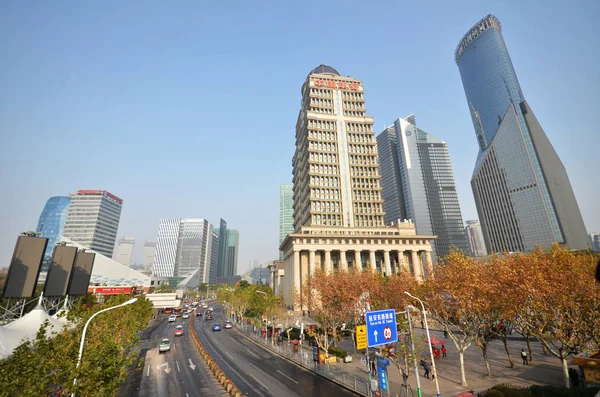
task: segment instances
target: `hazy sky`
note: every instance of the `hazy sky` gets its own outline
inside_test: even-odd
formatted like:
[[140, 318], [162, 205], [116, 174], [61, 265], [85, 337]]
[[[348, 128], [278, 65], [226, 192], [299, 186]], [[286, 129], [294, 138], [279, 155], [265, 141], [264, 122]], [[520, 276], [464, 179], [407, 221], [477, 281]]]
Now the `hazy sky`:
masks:
[[43, 206], [50, 196], [66, 195], [79, 189], [105, 189], [125, 199], [118, 236], [135, 236], [140, 249], [145, 239], [155, 239], [160, 217], [203, 217], [217, 225], [220, 217], [240, 232], [239, 273], [247, 268], [249, 260], [265, 261], [278, 258], [279, 184], [291, 182], [291, 161], [295, 146], [295, 127], [301, 99], [300, 90], [307, 74], [322, 62], [364, 82], [367, 114], [374, 116], [378, 133], [397, 118], [415, 113], [419, 127], [448, 142], [464, 219], [478, 218], [469, 184], [478, 148], [453, 52], [466, 30], [490, 12], [498, 17], [525, 96], [568, 170], [588, 231], [600, 231], [599, 184], [597, 180], [600, 115], [600, 1], [442, 1], [406, 2], [324, 1], [138, 1], [0, 2], [0, 44], [2, 64], [0, 79], [0, 266], [8, 266], [18, 232], [34, 229]]

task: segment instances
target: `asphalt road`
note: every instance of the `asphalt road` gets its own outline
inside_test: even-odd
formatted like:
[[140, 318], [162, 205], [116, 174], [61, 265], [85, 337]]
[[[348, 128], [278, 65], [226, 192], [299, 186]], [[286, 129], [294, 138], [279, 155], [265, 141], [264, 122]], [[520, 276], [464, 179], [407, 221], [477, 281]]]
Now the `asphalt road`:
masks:
[[[175, 323], [168, 323], [167, 316], [161, 319], [160, 324], [151, 331], [150, 335], [146, 335], [140, 344], [141, 349], [147, 348], [141, 383], [138, 396], [143, 397], [153, 397], [176, 396], [188, 397], [205, 396], [223, 396], [223, 390], [209, 374], [203, 365], [201, 365], [202, 359], [192, 341], [188, 325], [189, 319], [178, 318]], [[171, 339], [171, 351], [159, 353], [158, 346], [161, 340], [165, 337]], [[184, 335], [175, 337], [174, 330], [176, 325], [184, 325]]]
[[196, 331], [203, 345], [219, 366], [245, 396], [273, 397], [293, 396], [324, 396], [331, 397], [357, 395], [328, 380], [323, 378], [265, 350], [234, 329], [212, 332], [212, 326], [215, 322], [224, 325], [225, 320], [222, 314], [220, 305], [214, 304], [215, 311], [214, 320], [206, 321], [201, 317], [195, 317], [194, 324]]

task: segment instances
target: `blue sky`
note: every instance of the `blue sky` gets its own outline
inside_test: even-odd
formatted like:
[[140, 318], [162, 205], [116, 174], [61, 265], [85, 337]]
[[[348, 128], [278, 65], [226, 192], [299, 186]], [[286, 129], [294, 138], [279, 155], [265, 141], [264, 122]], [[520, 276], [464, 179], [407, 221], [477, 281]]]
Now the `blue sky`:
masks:
[[160, 2], [156, 1], [50, 2], [1, 2], [0, 7], [0, 43], [2, 66], [0, 77], [0, 266], [8, 266], [17, 233], [34, 228], [47, 198], [80, 189], [105, 189], [125, 199], [118, 235], [136, 236], [140, 248], [144, 239], [155, 239], [160, 217], [204, 217], [216, 225], [221, 217], [240, 232], [239, 271], [245, 270], [252, 259], [263, 261], [278, 258], [279, 184], [290, 182], [301, 86], [308, 72], [322, 62], [364, 82], [367, 112], [375, 118], [377, 132], [398, 118], [415, 112], [419, 127], [448, 142], [464, 220], [478, 218], [469, 183], [478, 149], [453, 52], [465, 31], [490, 12], [498, 17], [525, 96], [567, 167], [588, 231], [600, 231], [597, 176], [600, 116], [600, 27], [597, 23], [599, 1], [501, 1], [376, 2], [352, 1], [298, 1]]

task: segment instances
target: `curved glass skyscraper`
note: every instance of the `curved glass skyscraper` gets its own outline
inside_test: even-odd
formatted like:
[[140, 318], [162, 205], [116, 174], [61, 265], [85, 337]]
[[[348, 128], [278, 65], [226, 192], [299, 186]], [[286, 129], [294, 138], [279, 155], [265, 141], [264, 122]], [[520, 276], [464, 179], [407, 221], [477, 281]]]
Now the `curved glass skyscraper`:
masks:
[[36, 230], [36, 232], [41, 233], [45, 237], [49, 239], [46, 252], [44, 256], [44, 263], [49, 261], [56, 243], [61, 237], [66, 220], [71, 198], [63, 196], [56, 196], [49, 199], [41, 213]]
[[564, 166], [524, 98], [507, 48], [503, 38], [499, 21], [492, 15], [488, 15], [469, 30], [462, 38], [455, 52], [455, 60], [459, 68], [480, 151], [471, 182], [486, 244], [490, 252], [515, 251], [529, 251], [537, 245], [546, 246], [553, 242], [564, 243], [572, 248], [583, 249], [587, 248], [586, 232], [579, 208]]

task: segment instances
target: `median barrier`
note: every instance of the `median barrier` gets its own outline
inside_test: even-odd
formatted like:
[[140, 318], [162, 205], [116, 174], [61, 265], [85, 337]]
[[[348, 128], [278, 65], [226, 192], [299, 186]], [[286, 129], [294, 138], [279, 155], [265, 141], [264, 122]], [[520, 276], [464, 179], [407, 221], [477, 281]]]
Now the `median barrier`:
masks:
[[227, 393], [234, 397], [241, 397], [241, 392], [229, 378], [225, 374], [216, 363], [211, 356], [206, 350], [199, 339], [195, 331], [193, 324], [193, 320], [195, 319], [196, 315], [194, 312], [190, 319], [189, 323], [190, 327], [190, 333], [192, 334], [194, 343], [197, 349], [211, 371], [219, 383]]

